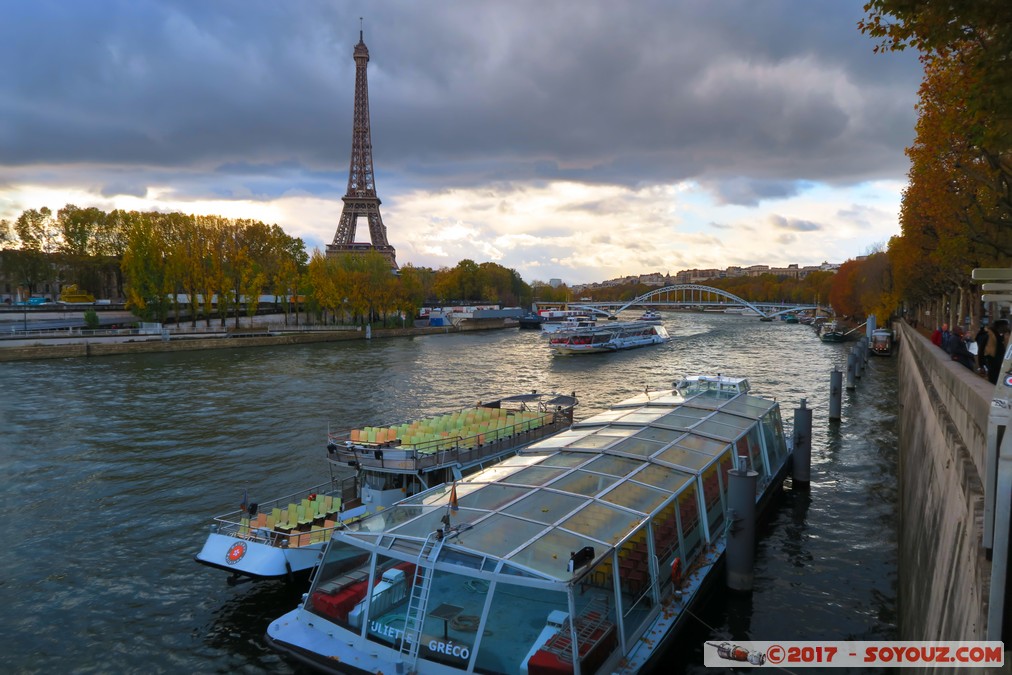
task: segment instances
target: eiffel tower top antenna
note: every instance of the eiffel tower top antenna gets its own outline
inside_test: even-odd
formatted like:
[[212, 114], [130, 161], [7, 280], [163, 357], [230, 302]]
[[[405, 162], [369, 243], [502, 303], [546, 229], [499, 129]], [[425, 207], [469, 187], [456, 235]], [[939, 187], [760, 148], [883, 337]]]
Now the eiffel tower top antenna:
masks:
[[[389, 261], [393, 269], [397, 269], [395, 249], [387, 242], [386, 228], [382, 221], [379, 208], [381, 202], [376, 192], [374, 176], [369, 109], [367, 70], [369, 59], [369, 52], [364, 42], [364, 19], [360, 16], [360, 41], [354, 47], [353, 56], [356, 66], [352, 143], [347, 192], [343, 198], [344, 206], [333, 242], [327, 246], [327, 257], [335, 257], [351, 254], [361, 254], [371, 250], [378, 251]], [[365, 220], [368, 225], [371, 243], [355, 242], [356, 229], [360, 218]]]

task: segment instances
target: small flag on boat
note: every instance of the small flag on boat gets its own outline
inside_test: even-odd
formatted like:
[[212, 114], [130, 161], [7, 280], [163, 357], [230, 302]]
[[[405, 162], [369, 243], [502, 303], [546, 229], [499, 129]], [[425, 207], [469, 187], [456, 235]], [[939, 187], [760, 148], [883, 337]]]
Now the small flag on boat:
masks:
[[459, 508], [458, 499], [456, 491], [456, 485], [454, 481], [451, 490], [449, 500], [449, 506], [452, 511], [456, 512]]
[[241, 512], [246, 512], [248, 505], [248, 493], [246, 488], [244, 488], [244, 492], [243, 499], [240, 505]]

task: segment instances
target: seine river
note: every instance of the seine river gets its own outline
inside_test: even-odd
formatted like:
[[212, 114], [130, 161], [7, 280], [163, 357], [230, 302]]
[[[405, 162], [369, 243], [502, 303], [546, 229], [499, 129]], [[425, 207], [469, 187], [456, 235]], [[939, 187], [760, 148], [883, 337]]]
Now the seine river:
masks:
[[665, 323], [674, 339], [666, 345], [612, 354], [554, 357], [536, 332], [511, 330], [297, 346], [0, 364], [0, 500], [4, 513], [0, 554], [0, 621], [3, 627], [0, 673], [297, 672], [263, 644], [267, 623], [294, 606], [305, 589], [274, 581], [228, 587], [225, 574], [193, 563], [213, 515], [237, 509], [246, 488], [252, 502], [288, 493], [327, 478], [326, 430], [395, 421], [527, 390], [577, 392], [581, 418], [646, 388], [662, 388], [680, 375], [716, 372], [748, 376], [756, 393], [780, 399], [788, 425], [802, 396], [815, 408], [811, 494], [786, 494], [762, 530], [756, 559], [755, 592], [746, 598], [716, 591], [668, 657], [671, 671], [701, 673], [703, 640], [866, 640], [898, 637], [897, 590], [896, 376], [894, 359], [873, 359], [857, 391], [845, 394], [842, 425], [827, 423], [829, 375], [834, 365], [844, 369], [849, 345], [821, 344], [809, 327], [713, 314], [669, 313]]

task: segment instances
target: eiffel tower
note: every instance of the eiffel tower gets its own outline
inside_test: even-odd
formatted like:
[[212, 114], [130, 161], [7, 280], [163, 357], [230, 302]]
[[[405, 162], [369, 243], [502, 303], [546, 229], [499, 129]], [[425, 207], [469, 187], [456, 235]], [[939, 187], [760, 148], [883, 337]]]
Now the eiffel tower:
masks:
[[[375, 250], [383, 254], [389, 261], [393, 269], [397, 269], [395, 250], [388, 242], [385, 226], [382, 221], [379, 208], [381, 202], [376, 193], [374, 178], [368, 96], [367, 67], [369, 59], [369, 54], [360, 29], [360, 42], [355, 46], [353, 57], [356, 64], [355, 92], [352, 147], [347, 192], [343, 198], [344, 206], [333, 242], [327, 246], [327, 256], [332, 257]], [[371, 243], [354, 242], [359, 218], [364, 218], [368, 224]]]

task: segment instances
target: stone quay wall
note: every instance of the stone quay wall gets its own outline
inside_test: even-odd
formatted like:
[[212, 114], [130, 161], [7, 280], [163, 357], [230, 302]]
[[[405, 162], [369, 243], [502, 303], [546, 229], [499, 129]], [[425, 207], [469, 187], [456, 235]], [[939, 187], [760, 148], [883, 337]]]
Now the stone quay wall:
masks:
[[[91, 338], [86, 341], [68, 344], [52, 343], [26, 346], [0, 347], [0, 362], [13, 361], [107, 356], [128, 354], [276, 346], [366, 339], [366, 332], [361, 330], [346, 330], [342, 331], [330, 331], [287, 333], [277, 335], [239, 334], [234, 337], [223, 337], [205, 338], [174, 335], [168, 341], [160, 338], [124, 340], [113, 341], [100, 338]], [[371, 331], [371, 337], [375, 339], [394, 337], [409, 337], [459, 332], [457, 327], [425, 327], [424, 328], [378, 329]], [[505, 327], [500, 319], [497, 324], [474, 328], [480, 330], [501, 329]]]
[[904, 322], [894, 326], [899, 342], [899, 412], [900, 436], [899, 471], [901, 511], [899, 554], [899, 588], [900, 640], [986, 640], [991, 564], [982, 545], [984, 499], [983, 482], [988, 414], [995, 386], [959, 364]]

